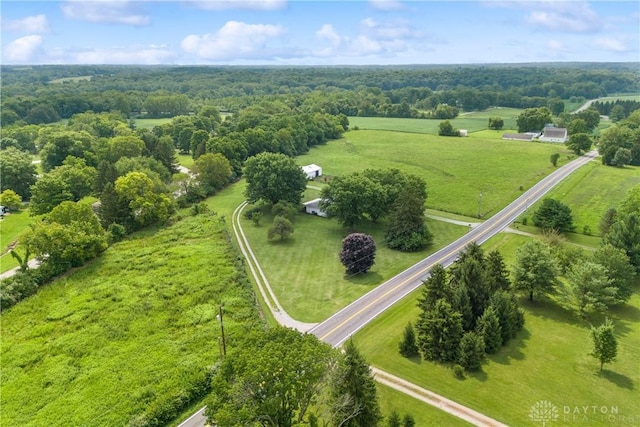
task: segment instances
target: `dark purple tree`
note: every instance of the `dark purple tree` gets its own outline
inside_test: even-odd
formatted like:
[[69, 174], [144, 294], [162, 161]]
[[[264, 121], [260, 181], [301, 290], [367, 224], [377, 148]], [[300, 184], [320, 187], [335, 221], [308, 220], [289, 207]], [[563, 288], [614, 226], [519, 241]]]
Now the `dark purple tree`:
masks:
[[376, 248], [375, 242], [371, 236], [361, 233], [351, 233], [342, 242], [342, 249], [340, 253], [340, 257], [341, 263], [345, 266], [347, 274], [366, 273], [374, 264]]

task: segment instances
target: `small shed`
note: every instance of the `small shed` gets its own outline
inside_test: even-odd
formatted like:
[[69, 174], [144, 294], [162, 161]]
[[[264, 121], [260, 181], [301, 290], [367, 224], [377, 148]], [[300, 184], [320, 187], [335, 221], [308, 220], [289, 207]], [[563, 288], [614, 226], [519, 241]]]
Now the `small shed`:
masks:
[[314, 164], [310, 164], [310, 165], [301, 166], [303, 171], [307, 177], [307, 179], [312, 180], [321, 176], [322, 176], [322, 168], [319, 166]]
[[323, 217], [327, 217], [327, 213], [323, 210], [322, 210], [319, 205], [322, 198], [318, 198], [313, 200], [303, 203], [304, 208], [306, 213]]
[[462, 137], [467, 137], [468, 135], [468, 130], [464, 129], [460, 129], [459, 132], [459, 136]]

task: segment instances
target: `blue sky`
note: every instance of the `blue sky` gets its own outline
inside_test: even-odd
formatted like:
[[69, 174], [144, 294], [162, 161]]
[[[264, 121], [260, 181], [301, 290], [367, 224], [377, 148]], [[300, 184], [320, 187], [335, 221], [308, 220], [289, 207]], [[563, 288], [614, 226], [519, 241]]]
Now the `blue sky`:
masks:
[[150, 1], [145, 0], [55, 1], [20, 1], [4, 0], [0, 3], [2, 64], [143, 64], [318, 65], [512, 63], [561, 61], [636, 62], [640, 61], [640, 1], [623, 1], [435, 1], [358, 0], [352, 1], [258, 0]]

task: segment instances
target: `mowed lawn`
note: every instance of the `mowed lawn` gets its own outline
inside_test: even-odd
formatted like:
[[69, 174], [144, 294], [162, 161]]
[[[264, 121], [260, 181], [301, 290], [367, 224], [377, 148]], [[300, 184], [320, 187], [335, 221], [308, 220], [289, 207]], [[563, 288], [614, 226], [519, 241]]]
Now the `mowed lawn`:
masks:
[[227, 226], [216, 216], [187, 217], [166, 229], [150, 229], [114, 245], [95, 261], [40, 289], [37, 294], [2, 313], [2, 362], [0, 416], [3, 426], [104, 426], [127, 425], [131, 419], [161, 399], [167, 400], [178, 396], [194, 377], [201, 376], [219, 357], [218, 343], [220, 327], [216, 317], [220, 303], [225, 307], [225, 329], [228, 346], [232, 347], [236, 337], [260, 323], [250, 285], [235, 267], [236, 253], [227, 239]]
[[333, 220], [305, 214], [298, 214], [295, 219], [293, 236], [282, 241], [277, 238], [271, 241], [266, 238], [273, 219], [272, 215], [265, 215], [261, 221], [261, 225], [255, 226], [250, 220], [243, 220], [243, 228], [266, 276], [284, 308], [294, 319], [307, 322], [320, 322], [340, 309], [393, 276], [466, 233], [469, 228], [427, 219], [427, 225], [434, 235], [434, 244], [425, 250], [414, 253], [404, 253], [388, 249], [384, 243], [385, 224], [359, 226], [356, 231], [371, 234], [376, 243], [377, 250], [375, 264], [368, 273], [351, 276], [345, 275], [345, 270], [339, 259], [342, 240], [349, 232]]
[[517, 197], [523, 192], [555, 169], [551, 164], [549, 158], [552, 153], [562, 151], [559, 165], [573, 156], [560, 145], [500, 140], [496, 138], [459, 138], [385, 131], [358, 130], [347, 132], [342, 139], [331, 141], [324, 146], [315, 148], [297, 159], [299, 165], [314, 163], [321, 166], [325, 175], [334, 176], [362, 170], [366, 168], [395, 168], [421, 177], [426, 181], [428, 193], [427, 207], [434, 209], [475, 217], [479, 213], [483, 218], [488, 218]]
[[[416, 323], [419, 312], [416, 305], [419, 290], [386, 312], [354, 336], [354, 342], [372, 365], [382, 369], [479, 411], [509, 425], [536, 426], [541, 424], [529, 418], [530, 409], [537, 401], [546, 400], [559, 407], [558, 425], [636, 425], [638, 420], [638, 388], [640, 384], [640, 370], [637, 365], [640, 358], [640, 292], [636, 292], [629, 304], [612, 310], [608, 315], [613, 319], [618, 343], [618, 357], [616, 361], [606, 365], [602, 374], [598, 373], [599, 363], [588, 354], [592, 349], [588, 323], [578, 319], [549, 300], [529, 302], [525, 300], [520, 301], [526, 312], [526, 324], [521, 332], [496, 354], [487, 357], [480, 372], [468, 374], [462, 381], [453, 377], [451, 367], [414, 358], [406, 359], [399, 355], [398, 348], [406, 322]], [[501, 235], [487, 243], [486, 251], [496, 247], [504, 253], [508, 264], [512, 262], [512, 253], [526, 238], [514, 235]], [[600, 412], [579, 413], [576, 421], [572, 418], [564, 418], [566, 407], [573, 414], [576, 407], [616, 408], [615, 418], [602, 418]], [[602, 322], [602, 316], [592, 319], [595, 324]]]
[[[18, 266], [17, 260], [9, 254], [9, 249], [18, 242], [21, 235], [29, 229], [29, 224], [35, 223], [36, 218], [32, 217], [27, 209], [17, 212], [13, 212], [6, 215], [0, 222], [0, 272], [4, 272]], [[24, 251], [19, 250], [20, 256], [24, 255]]]

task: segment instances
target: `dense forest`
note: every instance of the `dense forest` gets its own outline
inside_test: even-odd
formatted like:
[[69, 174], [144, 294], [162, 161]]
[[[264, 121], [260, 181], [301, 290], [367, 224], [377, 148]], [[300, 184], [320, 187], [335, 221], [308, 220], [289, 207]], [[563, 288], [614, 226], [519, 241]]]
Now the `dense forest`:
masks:
[[176, 67], [102, 66], [43, 66], [24, 68], [2, 66], [2, 124], [6, 125], [21, 121], [31, 124], [49, 123], [89, 110], [97, 113], [117, 110], [129, 117], [169, 117], [196, 111], [201, 105], [212, 104], [224, 111], [236, 112], [262, 99], [280, 100], [305, 112], [322, 112], [352, 116], [418, 117], [443, 119], [455, 117], [456, 111], [437, 112], [437, 107], [445, 105], [455, 109], [468, 111], [485, 109], [490, 106], [525, 108], [548, 106], [550, 101], [561, 99], [592, 99], [614, 93], [637, 92], [640, 88], [638, 64], [523, 64], [519, 65], [371, 67]]

